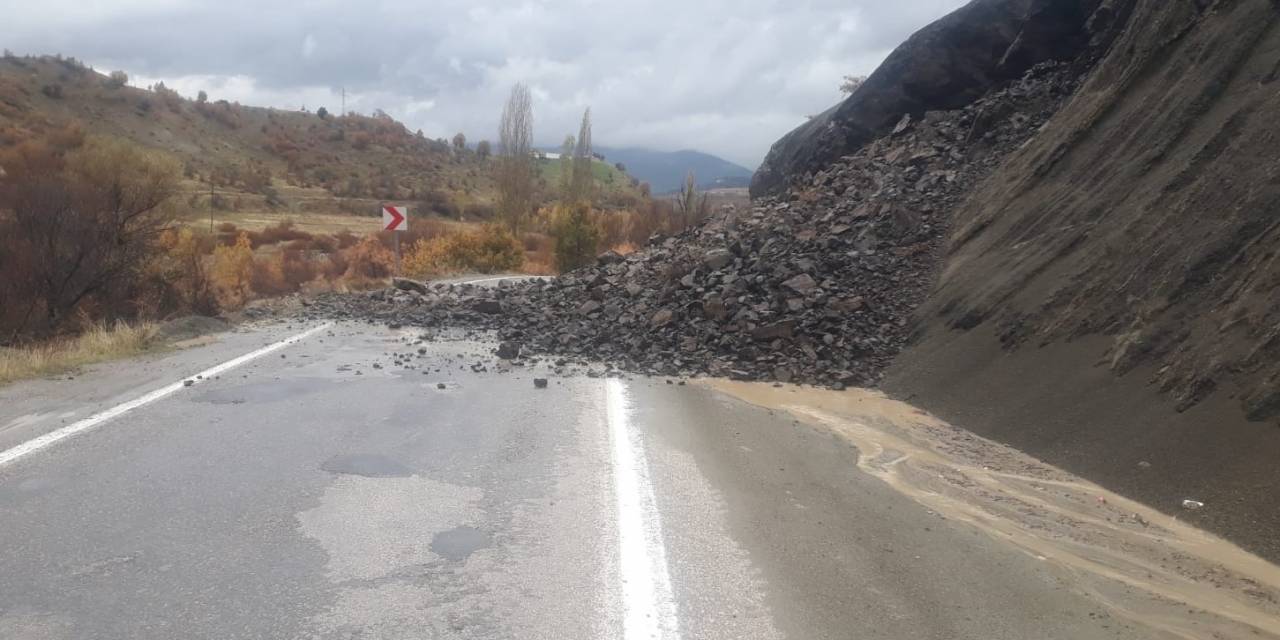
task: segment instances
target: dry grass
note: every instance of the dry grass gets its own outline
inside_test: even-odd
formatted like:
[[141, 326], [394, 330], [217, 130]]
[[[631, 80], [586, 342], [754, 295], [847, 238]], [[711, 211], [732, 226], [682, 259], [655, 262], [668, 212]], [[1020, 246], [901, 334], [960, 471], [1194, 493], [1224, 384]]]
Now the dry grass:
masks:
[[[300, 213], [284, 211], [214, 211], [213, 216], [213, 227], [228, 223], [246, 231], [258, 231], [287, 222], [291, 223], [299, 230], [315, 234], [330, 234], [348, 231], [359, 235], [376, 232], [381, 229], [381, 218], [371, 216], [359, 216], [335, 213]], [[191, 211], [181, 215], [180, 222], [198, 231], [208, 231], [210, 224], [209, 211]]]
[[127, 324], [119, 323], [111, 326], [100, 324], [75, 337], [57, 340], [34, 346], [15, 348], [0, 348], [0, 384], [5, 384], [18, 380], [55, 374], [65, 372], [85, 365], [139, 354], [154, 346], [159, 328], [153, 323]]
[[621, 255], [629, 255], [637, 251], [638, 249], [637, 245], [629, 241], [625, 241], [610, 247], [613, 251]]
[[[343, 213], [298, 212], [289, 211], [246, 210], [242, 211], [213, 211], [213, 225], [215, 229], [220, 225], [229, 223], [242, 230], [257, 231], [290, 222], [296, 229], [314, 234], [332, 234], [350, 232], [359, 235], [379, 232], [382, 228], [380, 216], [361, 216]], [[410, 219], [409, 226], [411, 231], [421, 227], [442, 225], [450, 231], [470, 230], [479, 228], [483, 224], [475, 222], [463, 222], [435, 217], [423, 218], [415, 217]], [[180, 223], [197, 231], [207, 232], [210, 227], [210, 211], [185, 211], [179, 218]]]

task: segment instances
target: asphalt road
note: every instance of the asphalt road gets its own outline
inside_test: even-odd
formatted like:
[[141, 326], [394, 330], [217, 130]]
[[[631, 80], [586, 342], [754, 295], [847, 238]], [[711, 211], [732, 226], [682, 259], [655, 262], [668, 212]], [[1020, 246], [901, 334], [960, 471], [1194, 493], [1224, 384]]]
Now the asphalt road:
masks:
[[[326, 327], [288, 345], [278, 342], [312, 327], [281, 325], [225, 334], [210, 345], [95, 368], [73, 379], [39, 380], [0, 388], [0, 451], [14, 452], [0, 466], [0, 638], [379, 638], [762, 638], [990, 639], [1156, 637], [1117, 620], [1033, 557], [966, 525], [942, 517], [856, 468], [856, 450], [831, 432], [705, 389], [651, 380], [552, 376], [548, 389], [533, 387], [546, 365], [474, 373], [470, 366], [493, 345], [436, 340], [416, 345], [417, 332], [353, 325]], [[190, 375], [271, 345], [277, 349], [186, 387]], [[101, 421], [94, 416], [168, 386], [168, 392]], [[394, 364], [391, 353], [411, 353], [410, 368]]]

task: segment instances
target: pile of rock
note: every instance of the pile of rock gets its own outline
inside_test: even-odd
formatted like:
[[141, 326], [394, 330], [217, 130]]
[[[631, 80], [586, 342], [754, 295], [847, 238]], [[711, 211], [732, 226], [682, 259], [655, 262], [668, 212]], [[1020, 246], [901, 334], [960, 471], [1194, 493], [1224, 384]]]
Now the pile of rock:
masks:
[[323, 296], [311, 307], [312, 313], [415, 326], [462, 326], [494, 330], [505, 344], [501, 356], [538, 353], [602, 362], [626, 371], [668, 375], [711, 375], [835, 386], [871, 385], [908, 338], [911, 314], [931, 286], [949, 211], [1002, 156], [1032, 136], [1075, 87], [1075, 77], [1064, 67], [1044, 63], [1010, 86], [959, 110], [904, 117], [893, 132], [833, 165], [794, 183], [785, 198], [757, 200], [749, 211], [725, 211], [678, 236], [653, 239], [645, 249], [627, 256], [605, 253], [595, 265], [552, 279], [492, 288], [465, 285], [399, 283], [399, 288], [362, 294]]

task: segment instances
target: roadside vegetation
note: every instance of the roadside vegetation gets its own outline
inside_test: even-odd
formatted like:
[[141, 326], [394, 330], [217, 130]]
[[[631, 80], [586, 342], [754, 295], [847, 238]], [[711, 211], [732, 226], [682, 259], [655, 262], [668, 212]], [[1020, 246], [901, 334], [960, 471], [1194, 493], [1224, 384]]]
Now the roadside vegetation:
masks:
[[[385, 116], [257, 109], [198, 96], [188, 100], [162, 84], [140, 90], [122, 73], [100, 74], [71, 58], [5, 56], [0, 64], [0, 226], [0, 349], [4, 349], [1, 380], [53, 371], [146, 348], [149, 323], [185, 315], [219, 315], [274, 297], [381, 287], [395, 273], [394, 235], [376, 231], [378, 201], [405, 202], [413, 215], [408, 231], [400, 233], [403, 274], [422, 279], [460, 273], [558, 273], [590, 264], [601, 251], [632, 252], [656, 234], [676, 234], [710, 212], [703, 198], [690, 191], [675, 199], [653, 198], [646, 187], [592, 151], [590, 109], [556, 159], [533, 149], [533, 102], [528, 88], [517, 84], [503, 109], [496, 144], [482, 139], [471, 147], [464, 133], [432, 141]], [[155, 134], [158, 130], [178, 133], [181, 143]], [[96, 114], [91, 122], [76, 119], [85, 112]]]
[[140, 354], [157, 346], [157, 325], [149, 322], [130, 324], [121, 322], [110, 325], [97, 323], [78, 335], [20, 347], [0, 347], [0, 385], [23, 379], [61, 374], [89, 364]]

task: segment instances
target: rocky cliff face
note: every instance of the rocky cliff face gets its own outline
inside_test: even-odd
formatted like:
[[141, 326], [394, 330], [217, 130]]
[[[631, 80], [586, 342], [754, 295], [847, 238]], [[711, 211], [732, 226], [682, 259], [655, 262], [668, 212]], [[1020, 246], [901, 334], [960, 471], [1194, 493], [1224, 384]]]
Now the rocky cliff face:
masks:
[[780, 194], [788, 186], [891, 130], [905, 113], [918, 118], [928, 111], [958, 109], [1026, 72], [1031, 67], [1048, 60], [1090, 62], [1122, 26], [1132, 0], [976, 0], [923, 29], [897, 48], [859, 89], [842, 102], [793, 131], [775, 143], [751, 181], [752, 197]]

